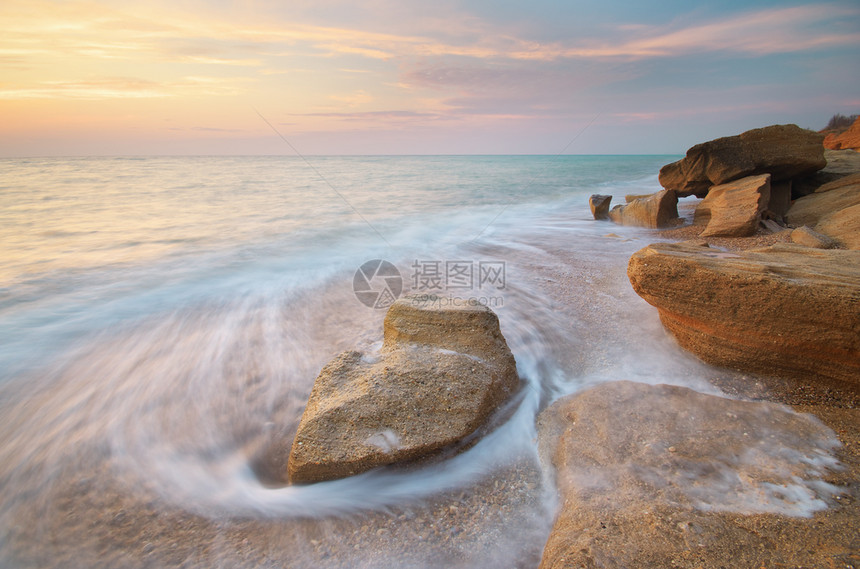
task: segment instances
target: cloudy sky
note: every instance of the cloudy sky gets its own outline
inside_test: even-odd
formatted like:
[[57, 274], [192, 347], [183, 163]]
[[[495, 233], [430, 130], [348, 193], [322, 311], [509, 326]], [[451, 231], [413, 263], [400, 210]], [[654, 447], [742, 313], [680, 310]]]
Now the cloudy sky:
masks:
[[4, 0], [0, 6], [0, 156], [155, 154], [504, 154], [681, 153], [696, 142], [770, 124], [791, 123], [819, 130], [834, 113], [860, 114], [860, 4], [855, 0], [824, 2], [781, 0], [724, 0], [720, 2], [624, 0], [581, 1], [577, 0], [354, 0], [76, 1]]

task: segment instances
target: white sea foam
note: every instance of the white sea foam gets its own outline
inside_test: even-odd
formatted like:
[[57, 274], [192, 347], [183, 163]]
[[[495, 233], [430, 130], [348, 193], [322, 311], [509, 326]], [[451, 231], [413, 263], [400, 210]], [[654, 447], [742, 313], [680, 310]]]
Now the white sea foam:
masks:
[[[47, 528], [66, 514], [56, 508], [65, 484], [98, 485], [123, 495], [126, 506], [188, 512], [227, 527], [237, 518], [284, 519], [382, 512], [476, 484], [504, 466], [523, 460], [537, 465], [534, 417], [553, 399], [596, 383], [621, 379], [687, 385], [707, 391], [706, 367], [680, 351], [662, 330], [652, 310], [631, 291], [623, 271], [628, 255], [644, 244], [642, 231], [592, 222], [586, 213], [588, 193], [636, 193], [654, 184], [653, 174], [666, 159], [586, 157], [322, 159], [319, 166], [349, 202], [348, 206], [299, 161], [273, 158], [6, 161], [4, 198], [19, 211], [0, 224], [0, 455], [0, 564], [10, 567], [26, 537], [15, 528], [25, 513]], [[347, 349], [378, 350], [384, 311], [369, 309], [353, 297], [352, 278], [360, 263], [376, 258], [391, 260], [401, 272], [405, 292], [423, 292], [413, 278], [414, 261], [505, 261], [507, 282], [503, 288], [457, 290], [460, 295], [493, 293], [505, 300], [496, 310], [523, 381], [523, 390], [500, 416], [501, 423], [466, 452], [410, 471], [383, 469], [347, 479], [306, 486], [274, 487], [259, 477], [253, 461], [273, 439], [289, 444], [317, 373], [335, 354]], [[787, 500], [817, 506], [827, 488], [812, 476], [782, 488], [766, 489], [751, 505]], [[582, 288], [568, 293], [594, 300], [577, 309], [559, 310], [558, 289], [568, 284], [547, 282], [542, 266], [568, 272]], [[512, 528], [505, 556], [532, 548], [536, 536], [522, 528]], [[83, 529], [115, 514], [71, 502]], [[796, 458], [831, 465], [829, 447]], [[548, 528], [551, 518], [544, 504], [534, 508], [535, 527]], [[267, 551], [280, 562], [297, 557], [294, 551]], [[576, 252], [570, 266], [554, 252], [561, 248]], [[491, 547], [471, 565], [487, 566]], [[75, 558], [75, 551], [62, 550], [56, 559]], [[397, 445], [383, 431], [379, 445]], [[204, 558], [187, 566], [213, 566]]]

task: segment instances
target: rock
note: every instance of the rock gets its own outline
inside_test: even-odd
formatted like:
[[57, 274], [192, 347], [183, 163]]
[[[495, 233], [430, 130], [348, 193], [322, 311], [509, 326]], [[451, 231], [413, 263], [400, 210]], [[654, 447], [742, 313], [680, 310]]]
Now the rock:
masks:
[[753, 175], [770, 173], [774, 182], [810, 175], [826, 166], [822, 143], [823, 135], [800, 128], [795, 125], [775, 125], [748, 131], [736, 136], [720, 138], [691, 147], [683, 159], [665, 166], [660, 170], [659, 181], [664, 188], [675, 190], [679, 197], [693, 195], [704, 196], [712, 186]]
[[860, 149], [860, 118], [858, 118], [848, 129], [840, 133], [831, 132], [826, 135], [823, 144], [825, 148], [836, 150], [853, 149]]
[[771, 183], [770, 194], [770, 198], [767, 205], [767, 216], [781, 222], [784, 221], [786, 215], [791, 206], [792, 196], [792, 188], [793, 184], [791, 180]]
[[838, 175], [848, 175], [860, 172], [860, 153], [856, 150], [829, 150], [825, 149], [825, 157], [828, 163], [823, 172]]
[[[716, 569], [722, 567], [776, 567], [786, 563], [820, 567], [826, 555], [810, 560], [809, 543], [802, 539], [786, 540], [785, 533], [804, 523], [811, 528], [822, 522], [811, 519], [788, 525], [789, 516], [811, 515], [802, 506], [816, 501], [820, 510], [830, 495], [820, 480], [837, 463], [830, 453], [837, 443], [833, 432], [814, 418], [772, 403], [739, 401], [699, 393], [683, 387], [621, 381], [604, 384], [556, 401], [538, 417], [539, 445], [542, 460], [553, 467], [561, 507], [543, 552], [540, 569], [680, 567]], [[851, 549], [855, 537], [841, 536], [833, 545], [833, 552]]]
[[814, 193], [822, 193], [851, 186], [856, 186], [860, 185], [860, 173], [852, 173], [854, 174], [847, 175], [826, 183], [815, 189]]
[[678, 212], [677, 207], [678, 199], [674, 191], [668, 190], [663, 190], [643, 198], [638, 198], [625, 205], [616, 205], [609, 213], [609, 218], [617, 224], [653, 228], [660, 228], [674, 225], [678, 219]]
[[612, 197], [611, 195], [592, 194], [589, 199], [589, 203], [592, 214], [595, 220], [604, 220], [609, 218], [609, 208]]
[[833, 239], [816, 231], [806, 226], [802, 226], [792, 231], [791, 236], [791, 242], [808, 247], [823, 249], [828, 249], [832, 248], [836, 245]]
[[658, 310], [661, 321], [683, 347], [708, 363], [765, 375], [795, 377], [808, 381], [847, 382], [855, 387], [860, 386], [860, 255], [853, 251], [812, 249], [796, 245], [780, 244], [764, 249], [733, 253], [675, 244], [661, 243], [651, 245], [635, 253], [628, 264], [628, 276], [636, 292]]
[[700, 236], [704, 238], [711, 237], [743, 237], [755, 234], [769, 200], [771, 187], [769, 174], [746, 177], [746, 178], [712, 187], [707, 195], [697, 207], [694, 216], [694, 223], [707, 223], [706, 228]]
[[815, 229], [836, 241], [845, 248], [856, 250], [860, 249], [860, 204], [848, 207], [827, 215], [821, 218]]
[[401, 298], [389, 308], [384, 325], [384, 342], [379, 354], [365, 354], [355, 351], [344, 352], [323, 368], [316, 380], [289, 455], [288, 478], [291, 483], [308, 483], [345, 477], [386, 465], [426, 457], [463, 440], [476, 432], [519, 385], [515, 361], [501, 333], [497, 316], [486, 306], [453, 303], [452, 299], [426, 295]]
[[683, 241], [682, 243], [689, 246], [710, 248], [710, 244], [709, 244], [708, 240], [701, 238], [695, 238]]
[[792, 187], [792, 199], [797, 199], [814, 192], [823, 185], [839, 180], [849, 175], [860, 173], [860, 152], [852, 150], [825, 150], [825, 157], [828, 165], [823, 169], [810, 176], [802, 177], [793, 180]]
[[625, 203], [629, 203], [637, 199], [646, 198], [647, 198], [654, 194], [629, 194], [625, 195]]
[[797, 227], [804, 225], [814, 226], [824, 217], [840, 210], [860, 204], [860, 180], [855, 182], [849, 181], [839, 181], [824, 186], [814, 193], [796, 200], [787, 213], [786, 219], [789, 224]]
[[773, 234], [779, 233], [783, 231], [790, 231], [789, 229], [782, 225], [771, 219], [763, 219], [761, 222], [761, 226]]

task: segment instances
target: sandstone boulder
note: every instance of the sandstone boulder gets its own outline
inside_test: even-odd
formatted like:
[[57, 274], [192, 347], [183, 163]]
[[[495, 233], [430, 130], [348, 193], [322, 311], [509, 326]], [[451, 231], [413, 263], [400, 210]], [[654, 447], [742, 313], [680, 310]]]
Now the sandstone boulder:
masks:
[[589, 199], [589, 203], [592, 214], [595, 220], [604, 220], [609, 218], [609, 208], [612, 197], [611, 195], [592, 194]]
[[658, 309], [661, 321], [683, 347], [708, 363], [773, 376], [788, 376], [813, 381], [848, 382], [854, 386], [860, 385], [860, 255], [853, 251], [812, 249], [796, 245], [782, 244], [763, 249], [732, 253], [680, 244], [661, 243], [648, 246], [633, 255], [628, 263], [628, 276], [636, 293]]
[[754, 235], [770, 199], [771, 177], [768, 173], [741, 179], [712, 187], [705, 198], [697, 206], [694, 216], [694, 222], [707, 225], [700, 237], [742, 237]]
[[860, 179], [855, 180], [853, 176], [848, 179], [840, 180], [824, 186], [814, 193], [795, 200], [785, 217], [788, 223], [795, 226], [807, 225], [814, 226], [824, 217], [840, 210], [860, 204]]
[[849, 555], [856, 542], [852, 535], [828, 537], [828, 551], [818, 551], [802, 539], [784, 539], [789, 530], [800, 536], [817, 522], [811, 520], [789, 524], [786, 516], [804, 516], [803, 499], [823, 509], [829, 494], [819, 480], [837, 461], [829, 454], [835, 443], [833, 432], [810, 416], [797, 414], [774, 403], [737, 401], [699, 393], [682, 387], [624, 382], [607, 383], [557, 401], [539, 416], [539, 443], [542, 459], [554, 469], [561, 508], [543, 552], [540, 569], [678, 567], [708, 569], [731, 567], [825, 566], [833, 554]]
[[792, 199], [796, 199], [815, 192], [824, 185], [841, 180], [848, 176], [860, 173], [860, 152], [852, 150], [829, 150], [825, 149], [825, 157], [828, 165], [823, 169], [810, 176], [798, 178], [792, 181]]
[[850, 174], [845, 175], [826, 183], [815, 189], [813, 193], [822, 193], [851, 186], [860, 186], [860, 172], [855, 172]]
[[825, 167], [824, 149], [822, 145], [823, 135], [791, 125], [775, 125], [748, 131], [736, 136], [726, 137], [695, 145], [688, 150], [685, 159], [663, 166], [658, 179], [664, 188], [675, 190], [679, 197], [693, 195], [704, 196], [712, 186], [749, 176], [770, 173], [773, 183], [811, 174]]
[[793, 230], [790, 236], [792, 242], [803, 246], [821, 249], [828, 249], [833, 248], [836, 244], [833, 239], [812, 229], [807, 226], [803, 226]]
[[624, 225], [652, 228], [659, 228], [671, 226], [678, 222], [677, 195], [672, 190], [662, 190], [646, 197], [636, 198], [624, 205], [619, 204], [610, 210], [609, 217], [613, 222]]
[[831, 238], [847, 249], [851, 249], [856, 250], [860, 249], [860, 203], [826, 215], [820, 219], [815, 228], [818, 232], [822, 233]]
[[453, 303], [452, 299], [427, 295], [401, 298], [390, 307], [385, 319], [383, 345], [379, 354], [365, 354], [354, 351], [344, 352], [323, 368], [316, 380], [289, 455], [288, 478], [291, 483], [306, 483], [346, 477], [381, 466], [425, 457], [464, 440], [483, 426], [494, 411], [517, 389], [519, 382], [514, 359], [501, 333], [497, 316], [486, 306]]
[[637, 199], [646, 198], [650, 197], [654, 194], [626, 194], [625, 197], [625, 203], [629, 203]]

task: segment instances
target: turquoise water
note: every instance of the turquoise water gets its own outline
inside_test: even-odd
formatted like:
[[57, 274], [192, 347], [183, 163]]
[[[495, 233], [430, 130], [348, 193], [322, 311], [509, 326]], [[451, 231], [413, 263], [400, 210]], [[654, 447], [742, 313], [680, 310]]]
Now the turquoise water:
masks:
[[[0, 160], [0, 478], [0, 564], [4, 567], [438, 567], [443, 543], [413, 544], [409, 563], [374, 542], [376, 558], [332, 528], [332, 518], [360, 525], [369, 513], [398, 520], [447, 491], [471, 496], [484, 480], [519, 464], [541, 473], [535, 442], [535, 415], [555, 397], [612, 378], [704, 386], [707, 368], [681, 352], [662, 331], [653, 310], [632, 293], [624, 271], [630, 254], [658, 237], [647, 231], [592, 221], [587, 202], [589, 194], [641, 194], [658, 190], [657, 171], [675, 156], [446, 156], [437, 157], [181, 157], [30, 159]], [[398, 294], [439, 293], [492, 306], [515, 357], [524, 386], [499, 427], [465, 454], [409, 472], [383, 470], [345, 480], [302, 487], [273, 487], [257, 475], [257, 460], [277, 440], [289, 444], [318, 371], [344, 349], [378, 350], [384, 309], [368, 307], [354, 292], [358, 268], [374, 259], [389, 261], [401, 277]], [[532, 566], [553, 520], [552, 490], [541, 480], [511, 498], [509, 518], [476, 515], [485, 550], [444, 540], [448, 567]], [[368, 275], [370, 289], [383, 292], [385, 283]], [[466, 531], [450, 522], [448, 537]], [[320, 545], [342, 548], [329, 557]]]

